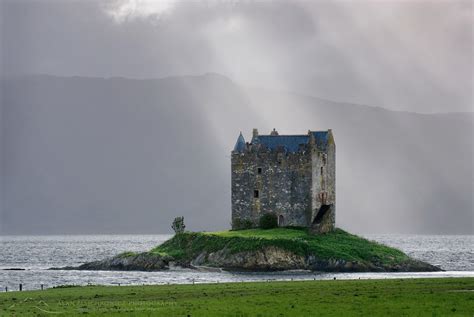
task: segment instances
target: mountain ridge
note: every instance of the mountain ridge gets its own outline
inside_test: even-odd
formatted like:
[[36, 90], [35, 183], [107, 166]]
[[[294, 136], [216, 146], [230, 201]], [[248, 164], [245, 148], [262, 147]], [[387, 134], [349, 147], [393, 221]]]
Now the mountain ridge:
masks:
[[[357, 232], [472, 233], [472, 165], [472, 141], [469, 136], [473, 125], [473, 116], [456, 113], [426, 114], [401, 112], [365, 105], [356, 106], [299, 95], [242, 87], [226, 77], [208, 75], [150, 80], [39, 76], [4, 81], [3, 138], [4, 232], [9, 233], [68, 232], [72, 233], [107, 232], [167, 232], [173, 216], [184, 215], [190, 228], [197, 230], [221, 229], [228, 226], [230, 217], [229, 153], [240, 130], [247, 136], [257, 126], [263, 134], [275, 127], [282, 133], [289, 134], [332, 128], [336, 137], [338, 168], [338, 209], [336, 215], [338, 226]], [[33, 220], [27, 225], [25, 219]]]
[[202, 74], [182, 75], [172, 75], [161, 77], [138, 78], [119, 76], [112, 76], [108, 77], [94, 76], [68, 75], [70, 76], [49, 74], [34, 74], [20, 75], [2, 80], [21, 79], [25, 79], [37, 77], [61, 79], [79, 79], [102, 80], [112, 80], [135, 81], [142, 82], [149, 81], [153, 82], [160, 81], [186, 79], [196, 79], [208, 77], [215, 77], [224, 79], [248, 90], [261, 90], [276, 93], [282, 93], [296, 96], [304, 98], [315, 99], [321, 101], [358, 107], [366, 107], [393, 112], [397, 112], [410, 114], [427, 115], [459, 115], [474, 115], [474, 111], [437, 112], [429, 113], [403, 110], [391, 109], [385, 107], [359, 103], [354, 103], [346, 101], [340, 101], [332, 99], [323, 98], [318, 96], [287, 90], [282, 90], [264, 87], [244, 85], [235, 81], [226, 75], [214, 72], [207, 72]]

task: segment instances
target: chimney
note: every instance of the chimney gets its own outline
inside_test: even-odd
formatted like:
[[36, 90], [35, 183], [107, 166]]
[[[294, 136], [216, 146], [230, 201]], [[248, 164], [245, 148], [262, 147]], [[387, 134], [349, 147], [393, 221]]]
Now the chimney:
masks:
[[272, 130], [270, 134], [272, 136], [278, 136], [279, 135], [275, 128], [273, 128], [273, 132]]
[[314, 134], [309, 130], [308, 129], [309, 139], [309, 144], [311, 147], [316, 145], [316, 142]]
[[253, 138], [257, 138], [258, 136], [258, 129], [256, 128], [253, 129], [253, 135], [252, 133]]

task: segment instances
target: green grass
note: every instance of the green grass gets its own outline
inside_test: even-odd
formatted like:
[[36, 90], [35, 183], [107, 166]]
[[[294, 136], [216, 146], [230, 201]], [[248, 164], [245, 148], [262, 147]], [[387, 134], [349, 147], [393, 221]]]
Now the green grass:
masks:
[[369, 280], [281, 282], [238, 283], [212, 284], [145, 286], [102, 286], [50, 289], [43, 291], [13, 292], [0, 293], [0, 316], [129, 316], [468, 316], [472, 317], [474, 313], [474, 278], [439, 278], [437, 279]]
[[265, 247], [274, 246], [293, 252], [299, 255], [307, 255], [312, 254], [321, 259], [339, 259], [348, 261], [377, 262], [386, 264], [399, 263], [410, 259], [402, 251], [350, 234], [338, 228], [333, 232], [322, 235], [311, 235], [304, 229], [275, 228], [267, 230], [253, 229], [234, 231], [210, 232], [186, 232], [175, 236], [149, 252], [153, 253], [168, 254], [176, 259], [188, 260], [194, 258], [203, 251], [214, 252], [225, 248], [229, 249], [232, 253], [258, 250]]
[[124, 251], [126, 252], [123, 252], [117, 255], [119, 257], [124, 257], [122, 258], [130, 257], [138, 255], [138, 253], [129, 251]]

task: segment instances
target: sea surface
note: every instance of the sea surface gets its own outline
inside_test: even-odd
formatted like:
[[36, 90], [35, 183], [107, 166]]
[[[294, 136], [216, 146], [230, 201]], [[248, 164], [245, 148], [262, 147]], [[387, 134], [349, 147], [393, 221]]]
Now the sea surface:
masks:
[[0, 291], [10, 290], [18, 290], [20, 282], [24, 290], [47, 288], [62, 285], [82, 285], [93, 284], [116, 285], [204, 283], [281, 280], [349, 279], [396, 278], [467, 276], [474, 277], [474, 235], [363, 235], [368, 239], [380, 242], [400, 249], [413, 257], [441, 267], [447, 272], [423, 273], [318, 273], [302, 271], [294, 271], [266, 273], [203, 272], [186, 269], [177, 269], [159, 272], [80, 271], [47, 270], [52, 267], [74, 266], [112, 256], [124, 251], [146, 251], [168, 239], [170, 235], [60, 235], [56, 236], [0, 236]]

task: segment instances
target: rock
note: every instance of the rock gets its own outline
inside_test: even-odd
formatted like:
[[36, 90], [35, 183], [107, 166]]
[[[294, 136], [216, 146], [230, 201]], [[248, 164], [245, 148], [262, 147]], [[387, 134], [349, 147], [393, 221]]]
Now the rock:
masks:
[[83, 264], [78, 267], [74, 267], [52, 268], [54, 269], [77, 270], [106, 270], [129, 271], [157, 271], [169, 269], [169, 263], [172, 257], [162, 256], [158, 254], [144, 253], [139, 254], [127, 255], [119, 255], [104, 260], [91, 262]]
[[195, 259], [191, 261], [191, 266], [203, 266], [218, 267], [227, 270], [260, 271], [302, 270], [320, 271], [329, 272], [413, 272], [442, 271], [437, 267], [421, 261], [411, 259], [407, 261], [393, 265], [386, 264], [354, 261], [347, 261], [340, 259], [332, 259], [326, 260], [318, 259], [314, 254], [306, 257], [295, 254], [289, 251], [274, 247], [267, 247], [261, 250], [241, 252], [232, 254], [227, 248], [211, 253], [201, 252]]
[[232, 253], [227, 249], [225, 248], [216, 252], [208, 254], [201, 253], [192, 263], [198, 262], [202, 265], [218, 267], [228, 270], [240, 270], [263, 271], [275, 271], [284, 270], [305, 269], [305, 261], [304, 257], [295, 254], [289, 251], [274, 247], [267, 247], [261, 250]]
[[22, 268], [6, 268], [2, 270], [11, 271], [23, 271], [26, 269]]

